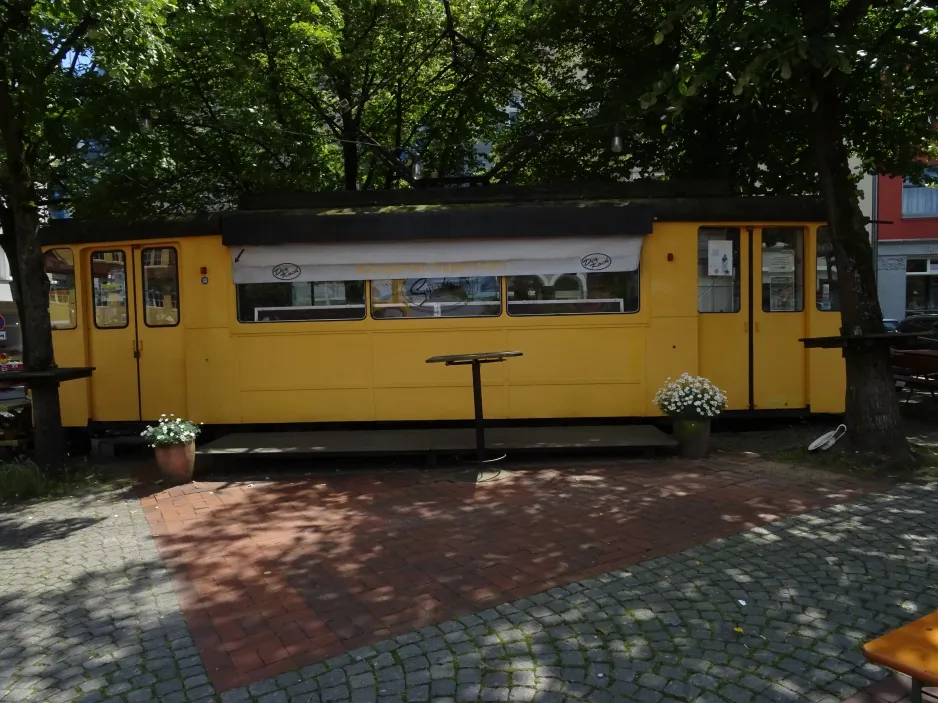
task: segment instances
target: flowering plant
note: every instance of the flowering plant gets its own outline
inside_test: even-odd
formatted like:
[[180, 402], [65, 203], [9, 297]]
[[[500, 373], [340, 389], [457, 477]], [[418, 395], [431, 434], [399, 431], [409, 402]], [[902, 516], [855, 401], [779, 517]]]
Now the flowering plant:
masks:
[[149, 441], [151, 446], [157, 447], [186, 444], [194, 440], [201, 430], [194, 422], [181, 418], [176, 418], [171, 414], [168, 418], [165, 414], [160, 417], [158, 426], [149, 426], [140, 434]]
[[668, 416], [687, 419], [705, 419], [714, 417], [726, 408], [727, 400], [726, 394], [705, 377], [695, 377], [685, 373], [676, 380], [667, 379], [664, 385], [655, 395], [654, 401], [663, 414]]

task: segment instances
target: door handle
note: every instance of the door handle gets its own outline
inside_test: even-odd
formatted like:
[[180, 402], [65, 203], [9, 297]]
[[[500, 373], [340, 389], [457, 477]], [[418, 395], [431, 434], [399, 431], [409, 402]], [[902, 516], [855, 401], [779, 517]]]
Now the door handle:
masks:
[[754, 329], [756, 333], [760, 332], [759, 322], [755, 322], [754, 325]]
[[139, 359], [143, 350], [143, 345], [142, 341], [132, 340], [133, 355], [135, 359]]
[[749, 332], [749, 324], [748, 322], [744, 322], [744, 332], [747, 333]]

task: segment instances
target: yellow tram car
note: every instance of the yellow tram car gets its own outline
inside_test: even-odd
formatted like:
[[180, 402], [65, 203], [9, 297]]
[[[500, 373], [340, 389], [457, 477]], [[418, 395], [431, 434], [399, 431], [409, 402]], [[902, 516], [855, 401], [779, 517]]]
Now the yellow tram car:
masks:
[[800, 339], [839, 333], [838, 286], [822, 204], [814, 199], [782, 197], [543, 198], [543, 194], [494, 196], [485, 188], [395, 193], [318, 195], [217, 214], [131, 223], [56, 220], [43, 233], [56, 361], [61, 366], [94, 366], [92, 377], [61, 386], [63, 424], [81, 429], [153, 420], [170, 413], [213, 425], [464, 420], [473, 417], [469, 375], [424, 362], [434, 355], [519, 349], [525, 356], [488, 367], [483, 376], [487, 418], [515, 421], [566, 418], [639, 418], [659, 415], [652, 398], [665, 379], [687, 372], [708, 377], [727, 392], [731, 412], [840, 413], [844, 408], [845, 370], [839, 350], [806, 349]]

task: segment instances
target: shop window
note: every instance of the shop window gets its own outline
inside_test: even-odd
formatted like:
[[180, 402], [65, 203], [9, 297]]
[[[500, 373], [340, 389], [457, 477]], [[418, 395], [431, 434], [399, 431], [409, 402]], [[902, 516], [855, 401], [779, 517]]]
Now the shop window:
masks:
[[43, 253], [44, 270], [49, 280], [49, 310], [52, 329], [57, 330], [73, 329], [77, 327], [77, 299], [73, 252], [69, 249], [55, 249]]
[[128, 327], [128, 299], [125, 255], [123, 251], [102, 251], [91, 253], [91, 279], [95, 313], [94, 318], [96, 327], [103, 329]]
[[702, 313], [735, 313], [740, 311], [740, 230], [736, 228], [713, 228], [703, 227], [698, 230], [698, 311]]
[[803, 260], [804, 233], [802, 228], [783, 227], [763, 228], [761, 259], [763, 312], [803, 312], [804, 283]]
[[821, 226], [817, 232], [816, 273], [816, 301], [817, 309], [821, 311], [840, 311], [839, 290], [839, 284], [838, 280], [832, 240], [828, 226]]
[[377, 319], [444, 317], [453, 318], [498, 316], [501, 312], [500, 277], [451, 277], [445, 278], [383, 279], [371, 281], [372, 316]]
[[906, 299], [906, 316], [928, 313], [938, 313], [938, 258], [921, 258], [907, 258]]
[[920, 185], [905, 181], [902, 190], [902, 217], [938, 217], [938, 166], [933, 166], [926, 169], [926, 182], [931, 181], [930, 185]]
[[284, 282], [237, 284], [238, 321], [243, 323], [359, 320], [365, 318], [365, 281], [322, 281], [318, 282]]
[[156, 327], [171, 327], [179, 324], [179, 287], [177, 253], [176, 249], [172, 247], [142, 249], [141, 254], [145, 312], [144, 321], [147, 326]]
[[507, 277], [507, 311], [512, 316], [611, 314], [634, 313], [639, 310], [639, 271], [623, 272], [586, 272], [563, 274], [539, 274], [520, 276]]

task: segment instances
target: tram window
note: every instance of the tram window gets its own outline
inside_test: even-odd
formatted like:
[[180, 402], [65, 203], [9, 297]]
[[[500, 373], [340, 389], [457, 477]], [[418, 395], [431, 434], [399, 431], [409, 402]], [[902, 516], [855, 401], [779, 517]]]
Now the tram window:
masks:
[[365, 318], [365, 281], [320, 281], [314, 282], [282, 282], [237, 284], [238, 321], [244, 323], [359, 320]]
[[179, 286], [177, 252], [174, 247], [144, 248], [141, 253], [143, 287], [145, 302], [144, 322], [148, 327], [170, 327], [178, 325], [180, 317], [179, 300]]
[[740, 230], [736, 228], [719, 228], [701, 227], [698, 232], [698, 311], [702, 313], [736, 313], [740, 311]]
[[803, 258], [804, 233], [802, 228], [783, 227], [763, 228], [761, 260], [763, 312], [800, 312], [804, 310], [803, 271]]
[[602, 272], [559, 274], [541, 274], [507, 277], [507, 308], [510, 316], [613, 314], [632, 313], [639, 311], [639, 271], [623, 272]]
[[94, 317], [96, 327], [104, 329], [128, 327], [128, 302], [125, 255], [123, 251], [99, 251], [91, 254], [91, 279], [95, 313]]
[[377, 319], [447, 317], [452, 318], [497, 316], [501, 314], [501, 286], [499, 277], [449, 277], [445, 278], [382, 279], [371, 281], [372, 316]]
[[77, 316], [76, 289], [73, 252], [69, 249], [55, 249], [43, 253], [44, 270], [50, 282], [49, 293], [49, 308], [51, 325], [53, 330], [62, 330], [73, 329], [77, 327]]
[[830, 230], [827, 226], [821, 226], [817, 232], [816, 301], [817, 309], [823, 311], [840, 311], [839, 290], [839, 285]]

